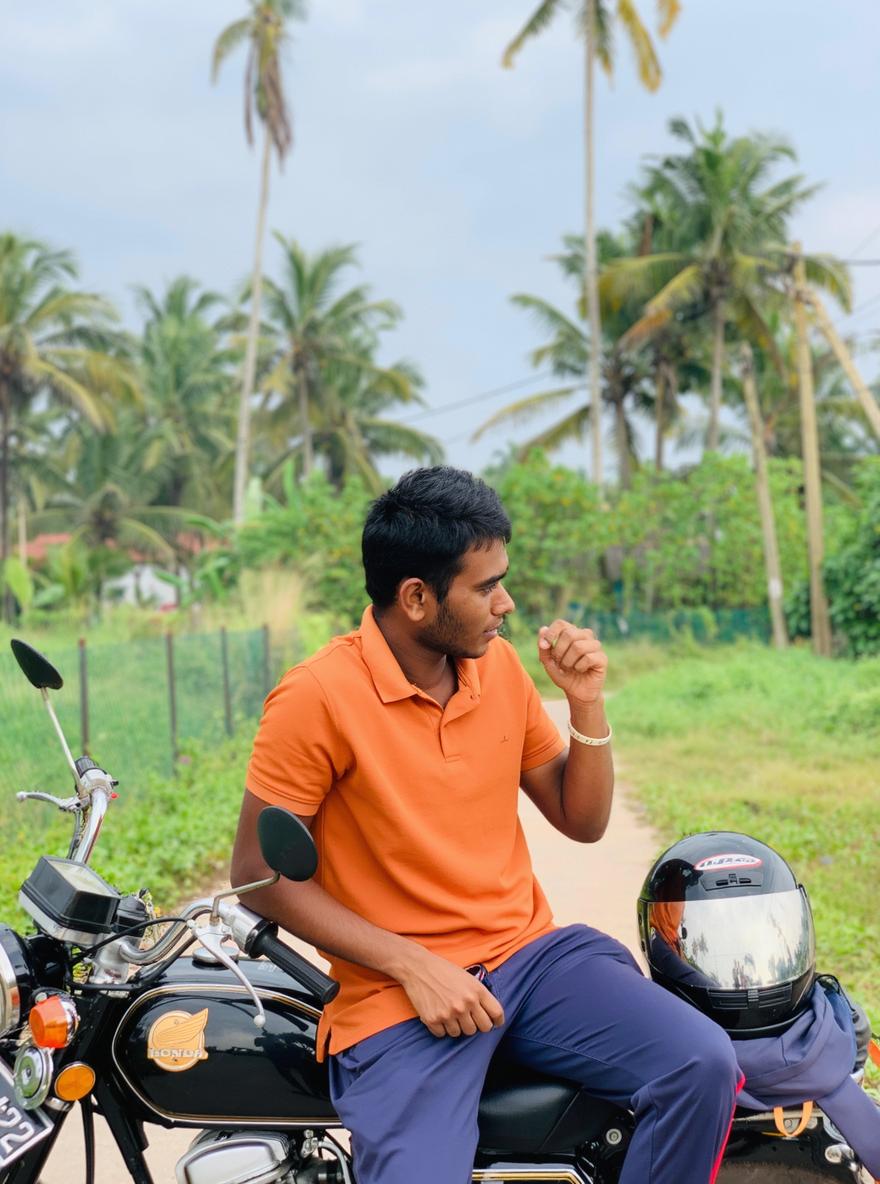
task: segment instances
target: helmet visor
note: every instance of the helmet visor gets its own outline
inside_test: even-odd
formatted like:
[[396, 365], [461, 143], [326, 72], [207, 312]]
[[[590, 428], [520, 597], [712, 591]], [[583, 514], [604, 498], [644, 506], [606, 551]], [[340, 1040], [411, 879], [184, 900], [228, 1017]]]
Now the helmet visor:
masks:
[[771, 987], [797, 979], [814, 965], [815, 957], [815, 939], [810, 907], [803, 889], [763, 895], [729, 897], [705, 901], [664, 902], [650, 906], [648, 915], [652, 942], [661, 941], [676, 955], [707, 980], [705, 984], [722, 990]]

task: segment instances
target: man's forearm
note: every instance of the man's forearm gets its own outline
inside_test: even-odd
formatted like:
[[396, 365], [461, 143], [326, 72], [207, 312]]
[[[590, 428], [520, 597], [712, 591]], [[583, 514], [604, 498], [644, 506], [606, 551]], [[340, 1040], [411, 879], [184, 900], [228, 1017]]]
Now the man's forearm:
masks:
[[[572, 738], [563, 778], [562, 801], [565, 816], [582, 841], [593, 842], [602, 837], [607, 826], [613, 797], [614, 775], [611, 745], [596, 746], [586, 745]], [[600, 695], [596, 702], [589, 704], [569, 700], [571, 723], [576, 730], [589, 737], [600, 739], [608, 734], [609, 728], [604, 709], [604, 698]]]
[[297, 884], [282, 880], [275, 885], [249, 894], [243, 903], [295, 935], [322, 950], [351, 962], [380, 972], [400, 981], [416, 960], [427, 951], [417, 943], [374, 925], [338, 901], [313, 880]]

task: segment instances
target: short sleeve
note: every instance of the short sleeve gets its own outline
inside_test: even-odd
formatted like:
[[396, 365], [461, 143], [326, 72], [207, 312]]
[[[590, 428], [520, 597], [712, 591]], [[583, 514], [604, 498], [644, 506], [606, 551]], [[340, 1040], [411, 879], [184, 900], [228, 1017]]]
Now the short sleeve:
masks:
[[307, 667], [299, 666], [289, 671], [266, 698], [247, 771], [246, 786], [250, 792], [269, 803], [282, 806], [304, 816], [313, 816], [347, 765], [346, 747], [335, 724], [330, 706], [319, 682]]
[[544, 707], [535, 684], [526, 671], [522, 668], [522, 676], [526, 685], [527, 705], [526, 726], [521, 764], [521, 771], [526, 772], [551, 760], [565, 750], [566, 744], [562, 737], [556, 724], [552, 721]]

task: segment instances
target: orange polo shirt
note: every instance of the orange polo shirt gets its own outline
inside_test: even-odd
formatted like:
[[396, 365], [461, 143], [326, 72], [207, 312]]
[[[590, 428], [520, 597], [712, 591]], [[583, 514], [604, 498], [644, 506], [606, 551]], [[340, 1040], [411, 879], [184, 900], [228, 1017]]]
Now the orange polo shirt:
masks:
[[[407, 679], [367, 607], [358, 630], [334, 640], [308, 660], [288, 671], [266, 700], [247, 773], [247, 787], [255, 796], [304, 816], [316, 816], [311, 828], [319, 853], [317, 880], [334, 898], [371, 923], [415, 941], [461, 967], [481, 962], [491, 970], [528, 942], [554, 928], [551, 911], [534, 874], [517, 810], [520, 774], [555, 758], [565, 746], [511, 644], [495, 638], [482, 658], [457, 661], [458, 689], [444, 708]], [[325, 953], [341, 991], [325, 1009], [318, 1032], [318, 1059], [341, 1050], [416, 1013], [400, 983], [381, 973]]]

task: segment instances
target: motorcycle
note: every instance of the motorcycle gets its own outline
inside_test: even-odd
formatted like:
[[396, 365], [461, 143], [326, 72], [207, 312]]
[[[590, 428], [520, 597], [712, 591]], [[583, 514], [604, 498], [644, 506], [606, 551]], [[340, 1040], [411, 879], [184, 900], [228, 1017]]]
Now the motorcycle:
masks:
[[[21, 670], [43, 698], [74, 781], [75, 794], [65, 800], [44, 792], [18, 793], [18, 798], [46, 801], [74, 818], [74, 831], [67, 857], [42, 856], [22, 886], [19, 902], [36, 927], [29, 936], [0, 925], [0, 1184], [36, 1184], [63, 1124], [80, 1105], [87, 1184], [95, 1182], [94, 1113], [105, 1118], [134, 1184], [154, 1184], [144, 1158], [148, 1126], [191, 1128], [198, 1132], [176, 1166], [177, 1184], [355, 1184], [354, 1166], [329, 1094], [326, 1066], [315, 1061], [315, 1037], [322, 1006], [336, 995], [338, 985], [277, 937], [277, 927], [233, 899], [279, 879], [305, 880], [316, 870], [317, 857], [310, 833], [294, 815], [268, 806], [259, 819], [260, 846], [273, 878], [190, 903], [174, 917], [155, 917], [146, 892], [123, 894], [88, 865], [117, 781], [88, 757], [73, 758], [48, 695], [62, 686], [62, 677], [42, 655], [21, 641], [11, 642]], [[634, 1128], [631, 1114], [565, 1080], [545, 1077], [503, 1060], [499, 1053], [489, 1070], [479, 1110], [479, 1144], [471, 1180], [500, 1182], [555, 1181], [561, 1184], [615, 1184]], [[737, 1111], [718, 1184], [819, 1184], [824, 1181], [870, 1179], [828, 1117], [815, 1110], [807, 1121], [795, 1110], [778, 1115]]]

